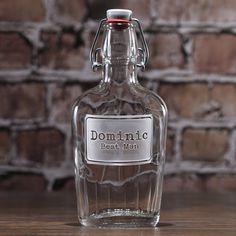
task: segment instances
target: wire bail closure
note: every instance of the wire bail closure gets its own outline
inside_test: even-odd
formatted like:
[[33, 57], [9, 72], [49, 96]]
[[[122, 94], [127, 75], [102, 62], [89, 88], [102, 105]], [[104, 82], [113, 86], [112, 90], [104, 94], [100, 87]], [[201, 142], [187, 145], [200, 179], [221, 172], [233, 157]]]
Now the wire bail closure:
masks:
[[[97, 31], [91, 48], [90, 53], [90, 59], [92, 66], [93, 71], [97, 71], [99, 68], [103, 66], [103, 64], [102, 63], [98, 61], [98, 53], [102, 51], [102, 47], [101, 49], [100, 47], [95, 49], [99, 35], [103, 26], [107, 21], [107, 19], [105, 18], [101, 20]], [[145, 40], [143, 31], [140, 23], [138, 19], [134, 18], [131, 18], [131, 22], [133, 22], [137, 24], [141, 36], [141, 40], [143, 48], [138, 48], [138, 55], [141, 59], [141, 61], [136, 65], [142, 69], [142, 71], [145, 70], [145, 67], [149, 58], [149, 52], [147, 44]]]

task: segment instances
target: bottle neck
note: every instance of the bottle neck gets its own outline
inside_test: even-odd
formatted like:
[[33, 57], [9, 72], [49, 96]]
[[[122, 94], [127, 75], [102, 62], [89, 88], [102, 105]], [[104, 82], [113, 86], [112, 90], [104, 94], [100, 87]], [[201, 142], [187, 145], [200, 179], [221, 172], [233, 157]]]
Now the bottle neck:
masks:
[[114, 83], [118, 84], [129, 83], [127, 84], [134, 83], [138, 83], [137, 78], [137, 69], [135, 64], [129, 63], [128, 65], [122, 64], [105, 64], [104, 68], [103, 69], [103, 81], [107, 83]]
[[134, 28], [132, 24], [127, 23], [119, 25], [115, 24], [107, 24], [105, 28], [105, 36], [103, 40], [103, 46], [102, 50], [103, 58], [103, 81], [108, 82], [125, 83], [137, 83], [137, 51], [138, 53], [137, 47], [137, 43], [136, 34]]

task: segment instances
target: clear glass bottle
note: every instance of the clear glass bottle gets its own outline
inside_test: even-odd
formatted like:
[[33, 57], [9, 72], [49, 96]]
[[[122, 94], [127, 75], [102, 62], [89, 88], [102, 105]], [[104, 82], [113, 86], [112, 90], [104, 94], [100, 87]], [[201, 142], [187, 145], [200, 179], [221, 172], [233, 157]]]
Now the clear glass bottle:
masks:
[[[85, 93], [77, 99], [73, 107], [72, 125], [75, 166], [75, 174], [78, 210], [78, 217], [81, 224], [87, 226], [120, 226], [124, 227], [141, 226], [155, 226], [159, 221], [162, 190], [163, 171], [165, 158], [165, 150], [167, 119], [167, 109], [165, 104], [157, 94], [142, 87], [137, 80], [137, 67], [144, 68], [148, 57], [148, 49], [138, 20], [131, 17], [132, 12], [128, 10], [114, 9], [107, 11], [107, 18], [101, 21], [91, 52], [91, 60], [94, 68], [102, 67], [102, 79], [99, 85]], [[101, 48], [97, 48], [97, 38], [100, 32], [103, 28], [103, 39]], [[138, 47], [136, 28], [140, 31], [142, 48]]]

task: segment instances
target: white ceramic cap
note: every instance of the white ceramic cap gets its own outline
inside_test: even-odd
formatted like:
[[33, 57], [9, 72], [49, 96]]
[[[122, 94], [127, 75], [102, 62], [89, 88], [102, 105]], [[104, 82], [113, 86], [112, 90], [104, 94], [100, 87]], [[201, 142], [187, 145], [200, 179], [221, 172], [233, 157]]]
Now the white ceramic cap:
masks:
[[107, 17], [108, 21], [110, 19], [118, 19], [131, 20], [132, 11], [131, 10], [123, 9], [111, 9], [107, 10]]

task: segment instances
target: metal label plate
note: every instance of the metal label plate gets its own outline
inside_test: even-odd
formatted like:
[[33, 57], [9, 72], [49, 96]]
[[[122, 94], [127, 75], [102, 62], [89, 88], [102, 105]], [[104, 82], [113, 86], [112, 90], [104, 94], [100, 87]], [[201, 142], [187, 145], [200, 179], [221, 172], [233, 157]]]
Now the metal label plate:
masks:
[[129, 165], [149, 163], [152, 159], [153, 137], [153, 116], [148, 114], [149, 115], [130, 115], [114, 116], [92, 115], [86, 115], [85, 120], [85, 152], [86, 161], [91, 164], [110, 165]]

